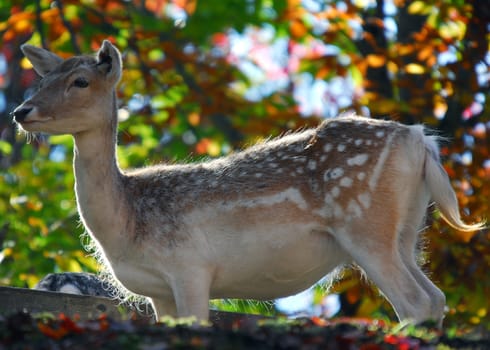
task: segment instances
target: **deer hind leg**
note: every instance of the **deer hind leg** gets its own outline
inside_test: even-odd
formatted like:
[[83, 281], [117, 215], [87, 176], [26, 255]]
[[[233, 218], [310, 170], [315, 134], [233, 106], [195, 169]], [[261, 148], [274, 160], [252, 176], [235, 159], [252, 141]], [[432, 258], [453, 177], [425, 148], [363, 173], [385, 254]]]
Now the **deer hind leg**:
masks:
[[444, 316], [444, 312], [446, 300], [445, 296], [441, 290], [435, 286], [433, 282], [425, 275], [417, 263], [417, 253], [418, 231], [422, 224], [425, 217], [428, 200], [428, 196], [420, 192], [413, 202], [414, 204], [410, 211], [408, 216], [409, 220], [405, 223], [399, 236], [399, 252], [406, 266], [412, 274], [415, 279], [430, 297], [431, 303], [429, 318], [437, 322], [439, 327], [442, 327], [442, 321]]
[[442, 327], [442, 323], [446, 301], [444, 293], [426, 276], [418, 265], [416, 261], [417, 230], [412, 227], [407, 227], [402, 232], [400, 236], [400, 254], [406, 266], [416, 281], [423, 289], [429, 297], [430, 305], [426, 319], [430, 319], [436, 322], [438, 327]]
[[414, 273], [414, 265], [406, 263], [398, 245], [398, 226], [396, 222], [386, 220], [382, 220], [377, 223], [368, 225], [364, 223], [355, 228], [355, 232], [363, 232], [354, 236], [348, 233], [339, 237], [340, 243], [351, 255], [354, 260], [383, 293], [394, 308], [399, 320], [408, 320], [417, 323], [430, 318], [432, 305], [431, 296], [421, 284], [415, 276], [420, 277], [418, 273]]
[[356, 261], [359, 265], [387, 298], [394, 308], [399, 320], [409, 320], [416, 323], [426, 320], [430, 316], [431, 301], [428, 294], [415, 278], [410, 269], [406, 266], [401, 257], [396, 250], [392, 251], [373, 251], [356, 254]]

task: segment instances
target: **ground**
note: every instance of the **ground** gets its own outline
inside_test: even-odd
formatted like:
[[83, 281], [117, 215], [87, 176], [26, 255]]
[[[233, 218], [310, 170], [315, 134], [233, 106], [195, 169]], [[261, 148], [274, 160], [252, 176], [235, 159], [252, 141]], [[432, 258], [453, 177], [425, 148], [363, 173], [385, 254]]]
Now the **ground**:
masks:
[[463, 333], [457, 330], [439, 331], [427, 325], [421, 327], [390, 325], [374, 320], [358, 320], [342, 319], [331, 321], [315, 318], [311, 318], [292, 321], [281, 319], [272, 319], [234, 318], [231, 322], [228, 318], [208, 325], [193, 325], [190, 320], [175, 321], [170, 319], [157, 323], [151, 322], [147, 319], [135, 318], [124, 321], [115, 321], [103, 315], [96, 320], [81, 321], [61, 315], [55, 316], [49, 314], [33, 316], [25, 312], [20, 312], [5, 316], [0, 316], [0, 349], [100, 349], [240, 349], [333, 349], [364, 350], [395, 349], [400, 350], [421, 349], [490, 349], [490, 332], [481, 330]]

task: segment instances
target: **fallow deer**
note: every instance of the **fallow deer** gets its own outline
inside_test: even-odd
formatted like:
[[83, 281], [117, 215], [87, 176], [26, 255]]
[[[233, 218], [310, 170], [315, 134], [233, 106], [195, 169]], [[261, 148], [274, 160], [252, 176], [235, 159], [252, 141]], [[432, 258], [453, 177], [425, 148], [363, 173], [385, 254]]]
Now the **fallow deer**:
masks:
[[286, 135], [215, 160], [191, 164], [164, 164], [136, 170], [121, 171], [116, 157], [117, 113], [115, 88], [121, 76], [122, 64], [120, 52], [109, 41], [105, 41], [95, 56], [77, 56], [65, 60], [44, 49], [24, 44], [22, 50], [42, 78], [39, 90], [13, 112], [15, 120], [24, 131], [72, 135], [74, 140], [74, 165], [76, 199], [81, 220], [116, 278], [131, 292], [150, 298], [156, 315], [195, 316], [199, 319], [208, 319], [208, 300], [215, 298], [240, 298], [266, 300], [291, 295], [311, 286], [341, 265], [356, 263], [376, 285], [391, 303], [399, 319], [415, 322], [433, 319], [441, 324], [445, 306], [445, 296], [420, 269], [416, 262], [417, 239], [430, 199], [435, 202], [447, 223], [458, 230], [469, 231], [481, 229], [483, 224], [466, 225], [460, 218], [457, 199], [439, 159], [439, 152], [435, 137], [426, 135], [421, 125], [407, 126], [395, 122], [348, 116], [326, 120], [317, 127]]

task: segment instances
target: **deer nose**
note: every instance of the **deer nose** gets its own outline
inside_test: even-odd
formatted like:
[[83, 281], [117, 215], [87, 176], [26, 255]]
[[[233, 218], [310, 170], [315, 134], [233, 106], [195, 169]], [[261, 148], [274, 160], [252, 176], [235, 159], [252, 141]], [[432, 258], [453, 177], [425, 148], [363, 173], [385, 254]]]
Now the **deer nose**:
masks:
[[27, 116], [32, 110], [34, 108], [30, 107], [17, 107], [12, 113], [16, 122], [24, 122]]

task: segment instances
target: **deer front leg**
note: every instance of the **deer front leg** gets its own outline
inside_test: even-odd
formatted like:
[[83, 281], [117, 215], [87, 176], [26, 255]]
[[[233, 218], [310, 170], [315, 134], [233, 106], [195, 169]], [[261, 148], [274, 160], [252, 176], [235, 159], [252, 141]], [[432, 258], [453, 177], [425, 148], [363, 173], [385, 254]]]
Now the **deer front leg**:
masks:
[[173, 298], [152, 298], [151, 301], [152, 306], [154, 311], [156, 320], [158, 321], [160, 317], [165, 316], [177, 317], [177, 312], [175, 302]]
[[172, 283], [173, 297], [168, 298], [152, 298], [151, 301], [155, 314], [157, 322], [162, 316], [181, 317], [195, 316], [199, 320], [208, 320], [209, 314], [209, 284], [208, 279], [197, 278], [191, 281], [183, 280], [176, 281]]
[[209, 317], [209, 304], [210, 292], [211, 276], [205, 271], [199, 271], [193, 270], [184, 272], [179, 278], [172, 283], [172, 288], [174, 295], [177, 312], [178, 317], [184, 317], [195, 316], [200, 321], [207, 321]]

